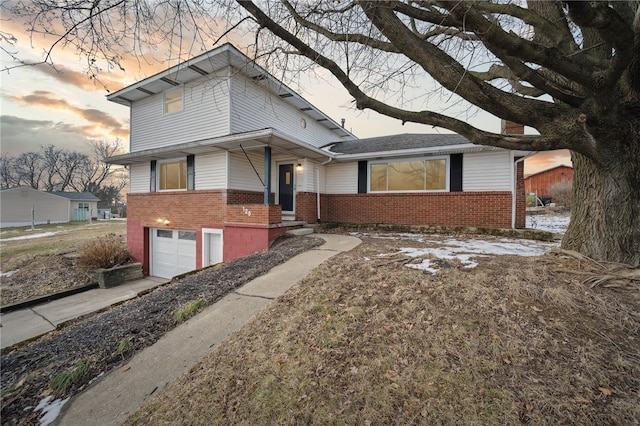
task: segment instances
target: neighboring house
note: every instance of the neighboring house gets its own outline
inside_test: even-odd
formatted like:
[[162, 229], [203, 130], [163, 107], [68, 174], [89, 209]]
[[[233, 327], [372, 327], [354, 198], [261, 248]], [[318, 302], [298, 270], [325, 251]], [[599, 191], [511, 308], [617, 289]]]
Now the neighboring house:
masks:
[[275, 238], [291, 228], [317, 222], [397, 224], [494, 227], [503, 228], [524, 227], [525, 211], [521, 158], [530, 154], [474, 145], [458, 135], [400, 135], [360, 140], [230, 45], [225, 45], [109, 95], [108, 100], [129, 106], [131, 120], [130, 153], [110, 158], [108, 162], [127, 166], [130, 171], [130, 192], [127, 197], [129, 252], [142, 263], [146, 274], [166, 277], [267, 249]]
[[534, 193], [539, 197], [551, 197], [550, 189], [553, 184], [563, 182], [573, 182], [573, 168], [565, 165], [561, 165], [532, 174], [525, 178], [525, 193]]
[[65, 192], [46, 192], [27, 187], [17, 187], [0, 191], [0, 226], [4, 227], [19, 226], [27, 226], [32, 224], [32, 219], [36, 224], [59, 223], [64, 223], [72, 221], [88, 220], [92, 213], [94, 218], [97, 213], [97, 203], [100, 199], [89, 193]]

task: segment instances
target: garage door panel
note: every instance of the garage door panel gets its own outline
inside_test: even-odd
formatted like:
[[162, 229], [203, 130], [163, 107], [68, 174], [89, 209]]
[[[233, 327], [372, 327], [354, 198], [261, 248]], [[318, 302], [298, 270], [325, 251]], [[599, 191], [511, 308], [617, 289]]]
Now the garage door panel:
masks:
[[171, 278], [176, 275], [194, 270], [196, 266], [195, 258], [196, 250], [195, 232], [191, 231], [177, 230], [155, 229], [153, 233], [151, 252], [152, 261], [151, 264], [151, 274], [157, 276], [165, 278]]

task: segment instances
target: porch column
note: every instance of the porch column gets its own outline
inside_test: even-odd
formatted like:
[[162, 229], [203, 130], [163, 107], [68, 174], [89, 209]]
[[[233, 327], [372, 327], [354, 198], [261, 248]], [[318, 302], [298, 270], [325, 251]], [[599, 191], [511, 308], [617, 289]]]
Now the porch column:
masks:
[[265, 172], [264, 199], [264, 205], [270, 205], [271, 183], [271, 148], [267, 146], [264, 149], [264, 168]]

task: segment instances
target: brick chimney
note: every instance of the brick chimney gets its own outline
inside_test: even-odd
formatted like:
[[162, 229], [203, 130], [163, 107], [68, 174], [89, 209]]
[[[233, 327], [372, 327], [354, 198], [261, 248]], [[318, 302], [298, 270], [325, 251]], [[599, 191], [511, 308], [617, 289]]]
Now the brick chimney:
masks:
[[501, 120], [501, 133], [504, 134], [524, 134], [524, 125], [505, 120], [503, 120], [505, 119]]

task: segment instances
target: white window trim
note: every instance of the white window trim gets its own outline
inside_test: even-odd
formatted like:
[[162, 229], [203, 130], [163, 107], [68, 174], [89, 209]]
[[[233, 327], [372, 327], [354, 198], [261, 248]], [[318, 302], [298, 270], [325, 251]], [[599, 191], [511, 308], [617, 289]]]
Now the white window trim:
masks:
[[[171, 163], [178, 162], [184, 160], [185, 162], [185, 167], [187, 167], [186, 162], [188, 157], [184, 156], [185, 157], [178, 157], [170, 159], [157, 160], [156, 165], [156, 192], [170, 192], [183, 191], [187, 191], [187, 182], [185, 179], [185, 188], [171, 189], [160, 189], [160, 183], [161, 171], [160, 173], [161, 164], [166, 163]], [[187, 171], [187, 181], [188, 179], [188, 169]]]
[[[163, 104], [163, 115], [170, 115], [178, 113], [184, 110], [184, 86], [180, 85], [182, 86], [176, 86], [169, 89], [163, 92], [163, 98], [162, 96]], [[166, 108], [166, 97], [167, 93], [171, 92], [176, 90], [180, 90], [181, 92], [181, 107], [179, 110], [168, 112]]]
[[[389, 193], [429, 193], [450, 192], [450, 155], [444, 155], [442, 156], [414, 157], [407, 157], [388, 159], [376, 160], [368, 161], [367, 168], [367, 192], [380, 194]], [[445, 165], [445, 189], [433, 190], [387, 190], [381, 191], [375, 190], [371, 190], [371, 164], [385, 164], [397, 162], [414, 161], [442, 160], [442, 159], [446, 160]], [[387, 178], [388, 180], [388, 173]]]

